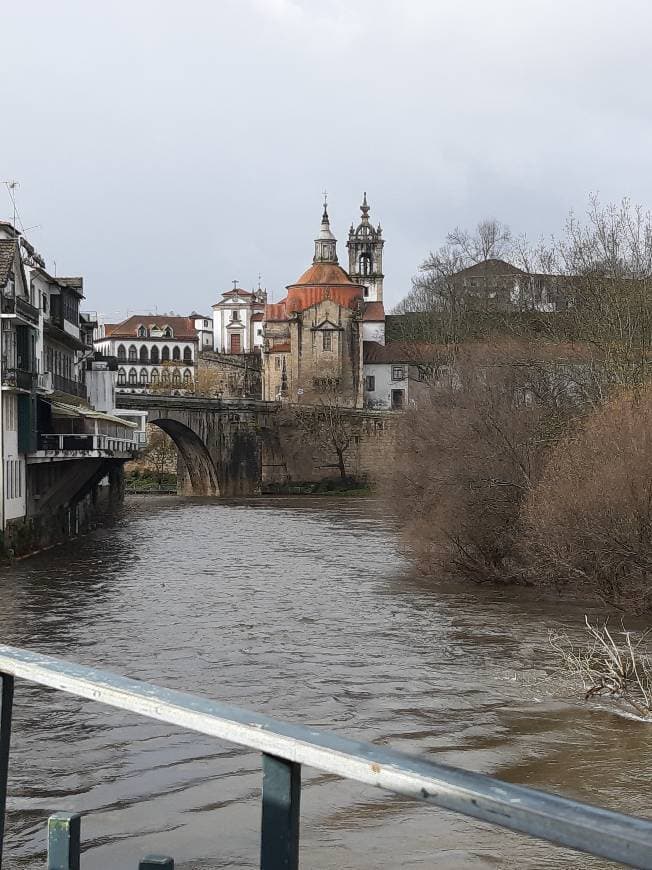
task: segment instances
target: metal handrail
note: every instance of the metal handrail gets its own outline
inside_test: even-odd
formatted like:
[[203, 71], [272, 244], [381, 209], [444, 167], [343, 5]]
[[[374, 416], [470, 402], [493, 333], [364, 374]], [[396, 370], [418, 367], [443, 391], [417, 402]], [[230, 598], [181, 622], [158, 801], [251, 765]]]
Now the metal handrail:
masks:
[[652, 821], [617, 813], [525, 787], [504, 782], [492, 777], [413, 757], [367, 743], [357, 742], [328, 732], [289, 723], [232, 706], [18, 648], [0, 645], [0, 674], [3, 680], [3, 706], [0, 724], [0, 848], [6, 796], [6, 777], [14, 677], [23, 679], [254, 749], [263, 753], [263, 807], [261, 869], [298, 868], [299, 809], [301, 765], [380, 788], [579, 851], [620, 862], [626, 866], [652, 870]]

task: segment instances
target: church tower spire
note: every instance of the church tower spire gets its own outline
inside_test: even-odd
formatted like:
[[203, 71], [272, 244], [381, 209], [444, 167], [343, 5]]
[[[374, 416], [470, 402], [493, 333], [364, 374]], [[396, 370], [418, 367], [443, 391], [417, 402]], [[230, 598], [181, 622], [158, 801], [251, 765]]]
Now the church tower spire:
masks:
[[382, 260], [384, 243], [381, 226], [374, 228], [369, 219], [370, 208], [367, 201], [367, 195], [364, 191], [362, 206], [360, 206], [361, 218], [356, 229], [352, 224], [347, 245], [349, 256], [349, 275], [353, 281], [365, 286], [365, 301], [371, 302], [376, 301], [383, 302], [383, 283]]
[[327, 209], [327, 202], [326, 195], [324, 195], [324, 205], [323, 212], [319, 234], [315, 240], [315, 251], [313, 263], [332, 263], [337, 264], [338, 260], [336, 250], [336, 239], [331, 231]]

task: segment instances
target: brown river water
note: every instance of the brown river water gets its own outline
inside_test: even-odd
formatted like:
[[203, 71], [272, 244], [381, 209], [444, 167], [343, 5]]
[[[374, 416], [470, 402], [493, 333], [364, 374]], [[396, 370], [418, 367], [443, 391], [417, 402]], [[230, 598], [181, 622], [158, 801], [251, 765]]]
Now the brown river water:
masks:
[[[366, 499], [264, 499], [241, 502], [132, 497], [113, 526], [0, 571], [0, 637], [3, 641], [351, 736], [627, 812], [649, 816], [652, 791], [652, 727], [568, 697], [544, 674], [555, 665], [548, 643], [549, 627], [577, 630], [585, 610], [580, 605], [545, 602], [511, 589], [490, 591], [417, 578], [398, 551], [395, 533], [374, 502]], [[45, 866], [45, 820], [53, 810], [83, 810], [84, 870], [134, 867], [147, 851], [173, 855], [180, 870], [257, 867], [260, 817], [260, 757], [251, 751], [18, 681], [16, 694], [5, 867], [35, 870]], [[301, 860], [304, 870], [395, 868], [550, 868], [613, 866], [361, 785], [304, 771]]]

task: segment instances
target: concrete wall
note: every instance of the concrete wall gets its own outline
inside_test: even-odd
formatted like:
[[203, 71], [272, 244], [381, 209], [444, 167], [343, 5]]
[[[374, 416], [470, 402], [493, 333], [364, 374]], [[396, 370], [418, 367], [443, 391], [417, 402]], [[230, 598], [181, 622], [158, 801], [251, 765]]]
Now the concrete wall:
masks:
[[[82, 488], [83, 495], [73, 500], [57, 501], [42, 510], [36, 508], [39, 499], [32, 499], [30, 515], [8, 521], [0, 545], [1, 557], [28, 555], [83, 534], [106, 522], [124, 500], [124, 475], [121, 463], [113, 462], [105, 465], [102, 471], [106, 472], [105, 485], [94, 475], [90, 486]], [[56, 478], [57, 470], [63, 475], [70, 471], [71, 462], [34, 466], [40, 479], [36, 486], [45, 485], [43, 474]], [[36, 482], [30, 480], [28, 475], [28, 487]], [[54, 478], [49, 484], [56, 486], [57, 482]]]

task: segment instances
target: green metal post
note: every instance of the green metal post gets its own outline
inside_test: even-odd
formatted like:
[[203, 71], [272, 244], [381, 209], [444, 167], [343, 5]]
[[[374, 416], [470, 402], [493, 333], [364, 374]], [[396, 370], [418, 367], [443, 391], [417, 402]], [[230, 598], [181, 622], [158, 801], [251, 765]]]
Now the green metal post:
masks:
[[81, 814], [57, 813], [48, 818], [48, 870], [80, 870], [80, 838]]
[[263, 754], [262, 830], [261, 835], [261, 870], [298, 870], [299, 854], [300, 796], [301, 786], [301, 765], [272, 755]]
[[0, 717], [0, 870], [2, 866], [2, 861], [5, 821], [8, 780], [8, 772], [11, 730], [14, 686], [14, 677], [7, 674], [2, 674], [1, 706]]

